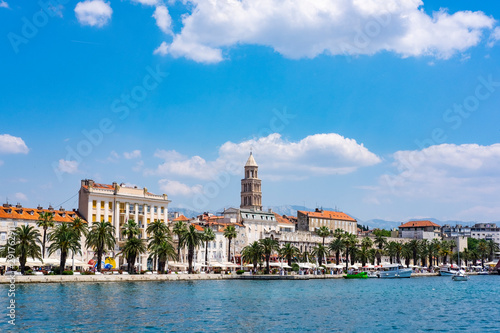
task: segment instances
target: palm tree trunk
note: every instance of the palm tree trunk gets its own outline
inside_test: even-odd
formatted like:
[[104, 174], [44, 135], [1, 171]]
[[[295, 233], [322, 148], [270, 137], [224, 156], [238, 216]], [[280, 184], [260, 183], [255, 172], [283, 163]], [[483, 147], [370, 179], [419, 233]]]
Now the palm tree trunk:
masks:
[[266, 271], [267, 273], [265, 274], [270, 274], [270, 255], [266, 255]]
[[228, 238], [228, 262], [230, 262], [230, 254], [231, 242], [231, 238]]
[[340, 256], [340, 252], [338, 249], [336, 252], [336, 264], [339, 265]]
[[347, 246], [345, 255], [346, 257], [346, 271], [348, 270], [348, 266], [349, 260], [348, 261], [349, 255], [349, 246], [348, 248]]
[[192, 269], [192, 264], [194, 252], [194, 248], [191, 244], [188, 248], [188, 274], [192, 274], [193, 270]]
[[205, 270], [208, 271], [208, 241], [206, 241], [205, 256], [205, 266], [206, 264]]
[[28, 258], [24, 257], [20, 257], [19, 259], [21, 271], [21, 274], [24, 274], [25, 273], [25, 269], [26, 259]]
[[45, 257], [45, 253], [46, 237], [46, 228], [44, 227], [43, 241], [42, 252], [43, 250], [42, 255], [42, 259], [46, 258]]
[[61, 251], [60, 262], [60, 275], [62, 275], [64, 270], [65, 270], [66, 256], [66, 252]]
[[104, 247], [99, 247], [98, 250], [98, 256], [97, 260], [98, 258], [97, 267], [97, 271], [101, 272], [101, 264], [103, 251], [102, 248]]
[[288, 262], [288, 266], [290, 266], [291, 268], [292, 264], [292, 258], [289, 254], [289, 256], [287, 256]]

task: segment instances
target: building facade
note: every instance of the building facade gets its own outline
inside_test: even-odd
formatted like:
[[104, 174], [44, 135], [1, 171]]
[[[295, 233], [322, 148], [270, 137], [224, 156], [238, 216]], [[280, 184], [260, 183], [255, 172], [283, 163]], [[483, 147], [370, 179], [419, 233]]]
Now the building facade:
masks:
[[422, 239], [432, 240], [441, 236], [441, 227], [437, 224], [427, 220], [421, 221], [411, 221], [404, 223], [399, 226], [399, 235], [401, 238]]
[[[146, 229], [150, 222], [157, 220], [168, 223], [168, 205], [170, 202], [166, 194], [160, 195], [156, 195], [148, 192], [147, 188], [128, 187], [123, 184], [114, 183], [110, 185], [96, 183], [92, 180], [86, 179], [81, 181], [81, 186], [79, 192], [79, 206], [78, 211], [89, 223], [89, 227], [95, 222], [103, 221], [110, 222], [115, 228], [115, 236], [117, 243], [113, 255], [117, 253], [126, 240], [122, 233], [122, 227], [129, 219], [133, 219], [139, 225], [140, 233], [139, 238], [147, 239]], [[143, 254], [139, 260], [143, 268], [147, 267], [147, 260], [148, 254]], [[121, 265], [127, 262], [121, 255], [114, 259]]]
[[326, 211], [321, 209], [317, 209], [313, 212], [305, 211], [297, 211], [297, 223], [299, 231], [306, 231], [313, 232], [323, 226], [328, 227], [331, 231], [335, 231], [337, 229], [341, 229], [352, 234], [357, 234], [357, 221], [345, 213], [332, 211]]
[[241, 180], [241, 201], [240, 208], [248, 210], [255, 210], [262, 211], [262, 198], [261, 181], [258, 177], [258, 166], [251, 152], [250, 155], [245, 165], [244, 170], [244, 179]]

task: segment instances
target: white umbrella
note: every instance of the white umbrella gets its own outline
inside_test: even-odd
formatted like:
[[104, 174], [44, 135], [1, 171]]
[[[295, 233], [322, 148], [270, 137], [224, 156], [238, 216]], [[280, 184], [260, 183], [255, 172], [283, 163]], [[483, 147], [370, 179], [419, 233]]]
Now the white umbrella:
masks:
[[244, 267], [253, 267], [254, 265], [249, 263], [249, 264], [244, 265]]
[[280, 267], [281, 265], [280, 263], [276, 262], [270, 262], [269, 266], [272, 267]]

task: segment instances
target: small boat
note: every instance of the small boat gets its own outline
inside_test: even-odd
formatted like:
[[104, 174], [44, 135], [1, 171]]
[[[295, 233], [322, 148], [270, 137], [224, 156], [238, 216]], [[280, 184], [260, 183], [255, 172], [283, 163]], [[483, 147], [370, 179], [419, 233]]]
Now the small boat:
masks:
[[466, 275], [464, 270], [459, 270], [457, 273], [452, 276], [452, 280], [455, 281], [467, 281], [469, 279], [468, 275]]
[[452, 265], [446, 264], [448, 265], [444, 265], [440, 266], [439, 272], [440, 276], [452, 276], [458, 273], [458, 269], [455, 269]]
[[354, 273], [349, 273], [345, 275], [344, 276], [345, 279], [364, 279], [368, 278], [368, 274], [365, 272], [352, 272]]
[[412, 269], [410, 268], [405, 268], [400, 264], [391, 264], [387, 265], [382, 265], [382, 267], [379, 273], [379, 277], [382, 278], [409, 278], [411, 277]]
[[480, 271], [476, 274], [481, 275], [489, 275], [489, 272], [487, 271]]
[[379, 276], [378, 272], [374, 271], [371, 271], [367, 272], [368, 277], [371, 278], [379, 278]]

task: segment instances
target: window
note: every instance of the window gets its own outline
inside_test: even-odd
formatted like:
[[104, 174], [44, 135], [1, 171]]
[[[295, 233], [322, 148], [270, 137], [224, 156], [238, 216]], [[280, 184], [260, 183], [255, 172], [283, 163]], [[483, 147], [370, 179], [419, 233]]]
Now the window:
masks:
[[108, 204], [110, 210], [114, 209], [113, 208], [113, 204], [114, 203], [110, 202]]
[[13, 223], [15, 228], [16, 226], [17, 228], [17, 221], [15, 221]]
[[95, 210], [97, 203], [97, 201], [95, 200], [93, 200], [93, 207]]
[[157, 213], [158, 209], [158, 207], [156, 206], [154, 206], [154, 213]]
[[4, 241], [5, 239], [6, 241], [6, 234], [7, 236], [6, 232], [1, 232], [0, 235], [0, 240]]
[[92, 217], [92, 222], [96, 222], [96, 214], [93, 214]]
[[101, 209], [104, 209], [104, 201], [101, 201], [100, 204]]
[[160, 213], [163, 214], [164, 212], [164, 207], [160, 207]]

